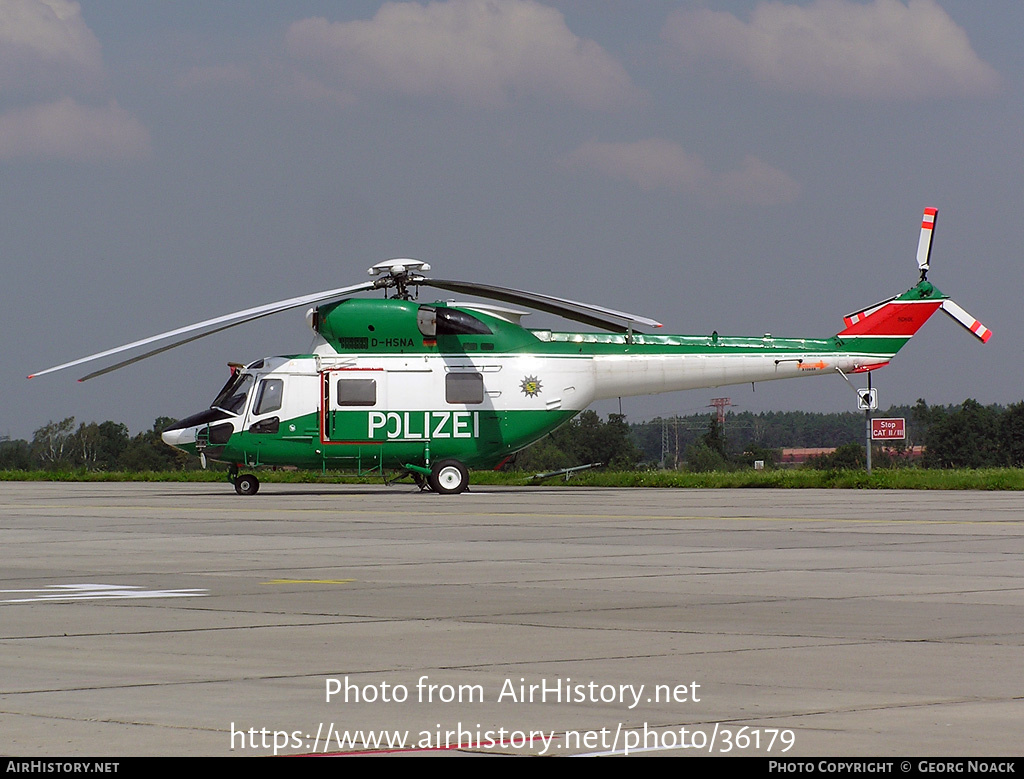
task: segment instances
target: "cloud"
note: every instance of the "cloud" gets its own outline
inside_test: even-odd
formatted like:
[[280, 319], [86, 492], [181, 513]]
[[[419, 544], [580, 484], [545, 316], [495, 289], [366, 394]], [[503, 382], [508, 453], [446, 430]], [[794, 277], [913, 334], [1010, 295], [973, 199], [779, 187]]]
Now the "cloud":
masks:
[[586, 142], [564, 158], [564, 163], [574, 168], [594, 171], [616, 179], [629, 181], [645, 190], [669, 189], [701, 196], [711, 201], [766, 205], [790, 202], [799, 194], [799, 184], [784, 172], [767, 164], [752, 156], [747, 157], [738, 169], [723, 173], [712, 173], [700, 157], [688, 153], [676, 143], [662, 139], [647, 139], [629, 143], [610, 143]]
[[870, 99], [920, 99], [932, 97], [990, 95], [1000, 87], [997, 72], [977, 56], [964, 32], [934, 0], [874, 0], [866, 4], [843, 0], [816, 0], [802, 7], [778, 2], [759, 2], [746, 22], [729, 13], [709, 10], [676, 11], [667, 20], [661, 36], [686, 64], [708, 59], [728, 62], [762, 82], [784, 90]]
[[105, 107], [82, 106], [68, 96], [58, 101], [10, 111], [0, 115], [0, 159], [61, 159], [79, 161], [136, 158], [147, 156], [150, 148], [149, 135], [144, 127], [126, 111], [112, 101]]
[[221, 89], [250, 91], [256, 86], [256, 80], [247, 67], [237, 64], [228, 64], [213, 66], [197, 66], [190, 68], [187, 72], [176, 79], [175, 84], [179, 90], [186, 91], [197, 89]]
[[175, 79], [175, 88], [183, 93], [201, 93], [237, 96], [262, 90], [282, 99], [316, 103], [333, 103], [343, 106], [351, 105], [357, 99], [351, 91], [335, 89], [321, 81], [288, 65], [282, 66], [276, 61], [264, 61], [257, 67], [239, 64], [192, 67]]
[[103, 70], [100, 43], [82, 20], [79, 4], [66, 0], [3, 0], [0, 4], [0, 92], [17, 92], [94, 87], [102, 81]]
[[615, 107], [636, 99], [636, 90], [624, 68], [594, 41], [580, 38], [569, 30], [561, 13], [531, 0], [451, 0], [423, 4], [386, 2], [371, 20], [333, 23], [319, 17], [295, 22], [287, 32], [288, 53], [317, 67], [324, 78], [352, 89], [382, 90], [415, 97], [443, 96], [453, 100], [498, 107], [522, 95], [541, 95], [548, 99], [568, 101], [592, 110]]
[[103, 105], [84, 105], [73, 96], [103, 91], [105, 77], [100, 43], [82, 19], [80, 5], [69, 0], [0, 0], [0, 93], [23, 106], [0, 113], [0, 160], [37, 159], [56, 159], [80, 161], [139, 158], [148, 155], [151, 143], [146, 129], [111, 98]]

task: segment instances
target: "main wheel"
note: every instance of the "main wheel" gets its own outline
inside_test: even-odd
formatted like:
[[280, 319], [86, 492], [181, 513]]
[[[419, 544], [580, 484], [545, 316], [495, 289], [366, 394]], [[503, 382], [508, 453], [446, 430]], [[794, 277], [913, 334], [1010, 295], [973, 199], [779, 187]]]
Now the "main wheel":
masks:
[[236, 478], [235, 483], [235, 490], [239, 495], [248, 496], [254, 495], [258, 492], [260, 484], [258, 478], [254, 475], [250, 474], [246, 474]]
[[454, 459], [440, 460], [431, 466], [431, 474], [428, 479], [429, 484], [432, 490], [440, 494], [457, 494], [466, 490], [469, 482], [469, 476], [467, 468], [460, 462]]

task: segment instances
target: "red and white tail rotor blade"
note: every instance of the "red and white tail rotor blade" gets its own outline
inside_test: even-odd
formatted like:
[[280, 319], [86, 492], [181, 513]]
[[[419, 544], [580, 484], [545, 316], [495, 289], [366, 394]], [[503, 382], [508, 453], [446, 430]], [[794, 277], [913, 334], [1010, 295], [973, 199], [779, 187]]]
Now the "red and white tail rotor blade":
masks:
[[992, 334], [991, 330], [985, 326], [952, 300], [946, 298], [941, 305], [941, 309], [948, 315], [984, 343], [987, 343]]
[[926, 208], [924, 211], [917, 255], [917, 260], [919, 268], [922, 272], [927, 272], [930, 268], [930, 259], [932, 240], [937, 218], [937, 209], [933, 208]]

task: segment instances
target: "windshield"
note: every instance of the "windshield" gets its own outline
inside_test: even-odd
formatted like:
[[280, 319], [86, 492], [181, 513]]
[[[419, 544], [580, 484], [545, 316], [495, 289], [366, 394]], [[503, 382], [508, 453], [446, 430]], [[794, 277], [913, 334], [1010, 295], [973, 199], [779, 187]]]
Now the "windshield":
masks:
[[254, 383], [252, 374], [240, 373], [232, 377], [224, 387], [210, 406], [232, 414], [239, 414], [244, 410], [245, 402], [248, 394]]

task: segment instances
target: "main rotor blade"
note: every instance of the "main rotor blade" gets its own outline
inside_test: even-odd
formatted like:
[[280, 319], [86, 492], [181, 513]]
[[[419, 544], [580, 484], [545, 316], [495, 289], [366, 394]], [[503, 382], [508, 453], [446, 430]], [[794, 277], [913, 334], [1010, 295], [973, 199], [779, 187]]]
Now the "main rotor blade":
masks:
[[992, 335], [992, 331], [986, 327], [972, 316], [956, 303], [950, 299], [944, 299], [941, 305], [941, 309], [948, 315], [984, 343], [988, 341]]
[[165, 345], [92, 372], [78, 379], [79, 383], [111, 372], [177, 347], [233, 327], [237, 324], [243, 324], [239, 322], [226, 325]]
[[930, 261], [931, 245], [937, 218], [937, 209], [933, 208], [925, 208], [923, 216], [919, 245], [917, 253], [917, 262], [920, 270], [924, 272], [930, 270]]
[[[55, 366], [30, 375], [30, 379], [167, 339], [184, 336], [173, 342], [138, 357], [83, 377], [83, 381], [175, 347], [247, 322], [287, 310], [353, 294], [375, 288], [378, 284], [374, 280], [355, 285], [306, 295], [268, 304], [217, 317], [146, 338], [121, 346]], [[197, 335], [193, 334], [207, 328], [216, 328]]]
[[661, 323], [648, 318], [594, 305], [527, 291], [463, 281], [424, 278], [417, 279], [415, 283], [454, 292], [492, 299], [532, 308], [613, 332], [628, 332], [636, 325], [647, 327], [662, 327]]

